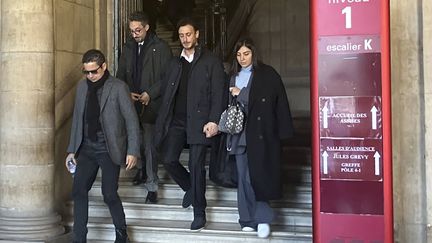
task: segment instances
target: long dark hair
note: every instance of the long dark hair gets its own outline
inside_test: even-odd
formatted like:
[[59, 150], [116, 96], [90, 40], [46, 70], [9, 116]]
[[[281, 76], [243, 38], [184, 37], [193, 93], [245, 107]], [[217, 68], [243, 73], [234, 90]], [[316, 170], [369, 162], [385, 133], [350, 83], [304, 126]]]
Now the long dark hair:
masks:
[[238, 73], [241, 69], [241, 67], [237, 60], [237, 53], [242, 46], [244, 46], [251, 50], [252, 54], [252, 69], [253, 69], [257, 67], [259, 62], [258, 60], [258, 56], [257, 49], [253, 41], [250, 37], [244, 37], [240, 39], [239, 39], [235, 45], [233, 52], [233, 57], [232, 64], [230, 72], [230, 75], [237, 75]]

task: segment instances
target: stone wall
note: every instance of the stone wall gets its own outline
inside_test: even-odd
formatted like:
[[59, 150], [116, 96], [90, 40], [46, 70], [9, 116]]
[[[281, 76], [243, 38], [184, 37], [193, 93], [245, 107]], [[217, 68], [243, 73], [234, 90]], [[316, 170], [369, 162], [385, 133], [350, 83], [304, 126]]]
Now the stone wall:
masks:
[[273, 1], [262, 0], [258, 0], [255, 6], [246, 31], [255, 41], [263, 61], [272, 66], [278, 71], [284, 81], [289, 99], [292, 112], [295, 115], [309, 116], [310, 110], [310, 103], [309, 99], [310, 95], [309, 64], [309, 2], [304, 0], [300, 1], [272, 0]]
[[427, 1], [423, 1], [423, 26], [422, 24], [423, 32], [423, 62], [425, 93], [425, 125], [425, 167], [426, 181], [426, 202], [427, 216], [426, 220], [427, 238], [429, 243], [432, 243], [432, 227], [431, 229], [432, 221], [432, 176], [430, 176], [432, 173], [432, 154], [430, 150], [432, 147], [432, 98], [432, 1]]
[[431, 90], [432, 81], [430, 72], [431, 66], [432, 39], [431, 32], [431, 1], [422, 0], [418, 1], [392, 0], [390, 5], [391, 27], [392, 104], [393, 140], [393, 175], [395, 242], [432, 242], [432, 238], [427, 238], [426, 230], [431, 218], [431, 210], [432, 203], [430, 194], [432, 182], [430, 175], [432, 170], [430, 154], [427, 150], [431, 149], [432, 141], [429, 130], [431, 126]]

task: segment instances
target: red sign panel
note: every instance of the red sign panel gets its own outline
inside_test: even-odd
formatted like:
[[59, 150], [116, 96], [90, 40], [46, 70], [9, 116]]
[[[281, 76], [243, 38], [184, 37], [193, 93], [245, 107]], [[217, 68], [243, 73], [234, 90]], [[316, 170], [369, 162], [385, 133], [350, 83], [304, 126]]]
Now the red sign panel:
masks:
[[380, 181], [365, 181], [343, 180], [321, 180], [319, 193], [321, 201], [320, 206], [320, 212], [324, 213], [343, 214], [381, 215], [384, 213], [383, 194], [383, 183]]
[[381, 96], [381, 55], [378, 53], [364, 53], [360, 54], [323, 55], [319, 55], [319, 96], [338, 96], [342, 95], [347, 96]]
[[321, 179], [344, 179], [370, 181], [378, 181], [382, 180], [382, 148], [381, 141], [373, 139], [374, 140], [349, 140], [345, 139], [341, 140], [331, 139], [322, 139], [320, 147], [321, 159]]
[[314, 243], [388, 243], [393, 242], [391, 162], [391, 140], [389, 34], [389, 0], [311, 0], [311, 91], [312, 139], [314, 214]]
[[382, 138], [382, 132], [381, 103], [381, 97], [377, 96], [370, 97], [319, 97], [320, 117], [320, 137], [340, 137], [363, 138]]
[[326, 17], [319, 17], [317, 29], [319, 36], [330, 35], [369, 35], [380, 34], [380, 25], [378, 21], [380, 19], [381, 1], [377, 0], [317, 0], [318, 14]]
[[[323, 232], [322, 237], [320, 242], [331, 243], [383, 243], [384, 235], [384, 216], [379, 216], [367, 215], [369, 216], [360, 215], [340, 214], [342, 215], [332, 214], [321, 214], [320, 222]], [[339, 222], [336, 225], [335, 222]]]

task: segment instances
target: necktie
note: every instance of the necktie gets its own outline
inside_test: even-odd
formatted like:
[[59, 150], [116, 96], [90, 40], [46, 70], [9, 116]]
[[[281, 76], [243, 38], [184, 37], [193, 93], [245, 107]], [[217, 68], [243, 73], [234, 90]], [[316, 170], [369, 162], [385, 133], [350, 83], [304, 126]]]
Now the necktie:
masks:
[[142, 51], [143, 45], [144, 44], [140, 43], [138, 45], [138, 54], [139, 56]]

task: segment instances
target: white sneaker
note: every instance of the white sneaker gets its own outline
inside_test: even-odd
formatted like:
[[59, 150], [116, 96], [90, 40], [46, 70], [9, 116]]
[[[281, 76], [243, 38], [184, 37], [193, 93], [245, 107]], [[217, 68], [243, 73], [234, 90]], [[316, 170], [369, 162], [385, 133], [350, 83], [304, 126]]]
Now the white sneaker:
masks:
[[260, 238], [267, 238], [270, 234], [270, 228], [269, 224], [263, 223], [262, 224], [258, 224], [257, 232], [257, 236]]
[[241, 229], [243, 232], [250, 232], [255, 231], [255, 229], [251, 227], [246, 226]]

